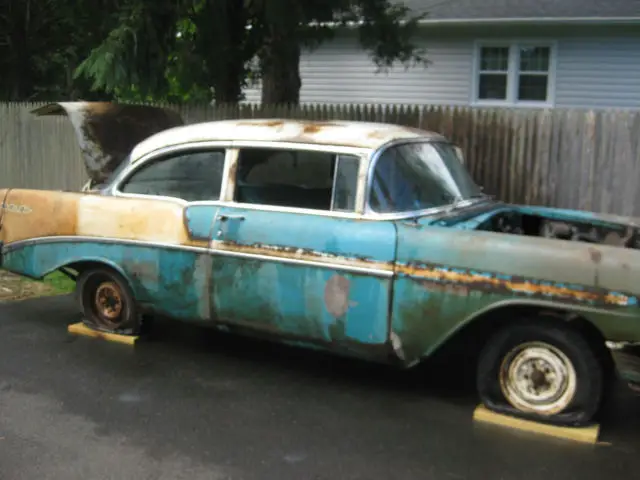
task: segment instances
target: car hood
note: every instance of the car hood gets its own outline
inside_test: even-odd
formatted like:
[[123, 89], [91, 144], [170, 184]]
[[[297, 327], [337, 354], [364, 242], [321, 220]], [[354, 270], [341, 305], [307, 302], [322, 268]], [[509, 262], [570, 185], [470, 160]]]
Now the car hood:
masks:
[[118, 104], [107, 102], [85, 102], [81, 101], [52, 103], [35, 109], [31, 113], [39, 117], [48, 116], [66, 116], [72, 123], [82, 155], [86, 170], [92, 184], [104, 183], [138, 143], [154, 134], [164, 130], [185, 124], [178, 112], [169, 109], [144, 105]]
[[425, 217], [419, 220], [418, 224], [446, 227], [467, 230], [492, 231], [498, 233], [506, 233], [562, 239], [580, 240], [592, 243], [603, 243], [615, 246], [632, 246], [640, 249], [640, 219], [636, 217], [592, 212], [587, 211], [502, 203], [502, 202], [491, 201], [464, 208], [456, 209], [438, 217]]

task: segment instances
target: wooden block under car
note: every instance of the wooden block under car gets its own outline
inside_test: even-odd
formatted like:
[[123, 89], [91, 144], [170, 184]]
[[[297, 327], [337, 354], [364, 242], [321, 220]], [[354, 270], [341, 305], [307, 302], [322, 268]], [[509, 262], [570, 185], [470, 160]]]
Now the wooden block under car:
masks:
[[68, 332], [77, 335], [103, 339], [107, 341], [129, 345], [135, 345], [140, 336], [122, 335], [98, 331], [87, 326], [82, 322], [77, 323], [68, 326]]
[[528, 432], [566, 439], [584, 443], [597, 444], [600, 428], [598, 424], [586, 427], [564, 427], [545, 424], [513, 417], [492, 412], [483, 405], [479, 405], [475, 410], [473, 416], [474, 420]]

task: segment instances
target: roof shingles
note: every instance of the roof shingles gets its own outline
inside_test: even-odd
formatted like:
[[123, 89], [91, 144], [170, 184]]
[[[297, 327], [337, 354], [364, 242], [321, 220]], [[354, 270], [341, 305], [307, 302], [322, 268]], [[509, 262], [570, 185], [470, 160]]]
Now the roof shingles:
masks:
[[640, 0], [398, 0], [399, 3], [403, 3], [418, 13], [428, 13], [426, 20], [467, 20], [500, 19], [524, 19], [599, 18], [617, 18], [640, 17]]

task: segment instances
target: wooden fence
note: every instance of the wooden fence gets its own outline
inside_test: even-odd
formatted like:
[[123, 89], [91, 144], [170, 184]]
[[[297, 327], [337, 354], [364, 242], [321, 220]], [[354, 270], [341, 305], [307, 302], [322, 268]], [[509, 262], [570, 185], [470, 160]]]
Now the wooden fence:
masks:
[[[624, 111], [485, 109], [466, 107], [369, 107], [333, 105], [270, 109], [254, 106], [231, 108], [192, 105], [170, 106], [181, 113], [187, 123], [218, 119], [270, 117], [316, 119], [341, 119], [396, 123], [441, 132], [463, 148], [472, 177], [489, 193], [504, 201], [640, 216], [640, 111]], [[28, 112], [41, 104], [0, 104], [0, 186], [58, 189], [79, 189], [86, 180], [78, 146], [71, 125], [66, 118], [36, 118]]]

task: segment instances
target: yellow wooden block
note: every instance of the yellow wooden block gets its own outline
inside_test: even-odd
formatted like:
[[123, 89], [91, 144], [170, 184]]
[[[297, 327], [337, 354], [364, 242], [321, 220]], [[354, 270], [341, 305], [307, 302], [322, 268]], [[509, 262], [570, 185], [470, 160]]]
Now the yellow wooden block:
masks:
[[87, 326], [84, 323], [80, 322], [79, 323], [68, 325], [68, 332], [76, 335], [80, 335], [95, 338], [99, 338], [107, 341], [130, 345], [134, 345], [139, 337], [136, 336], [113, 334], [95, 330]]
[[596, 444], [598, 441], [600, 426], [596, 425], [585, 427], [566, 427], [550, 425], [517, 418], [492, 412], [482, 404], [475, 409], [473, 417], [475, 421], [479, 421], [532, 433], [546, 435], [579, 442], [592, 444]]

